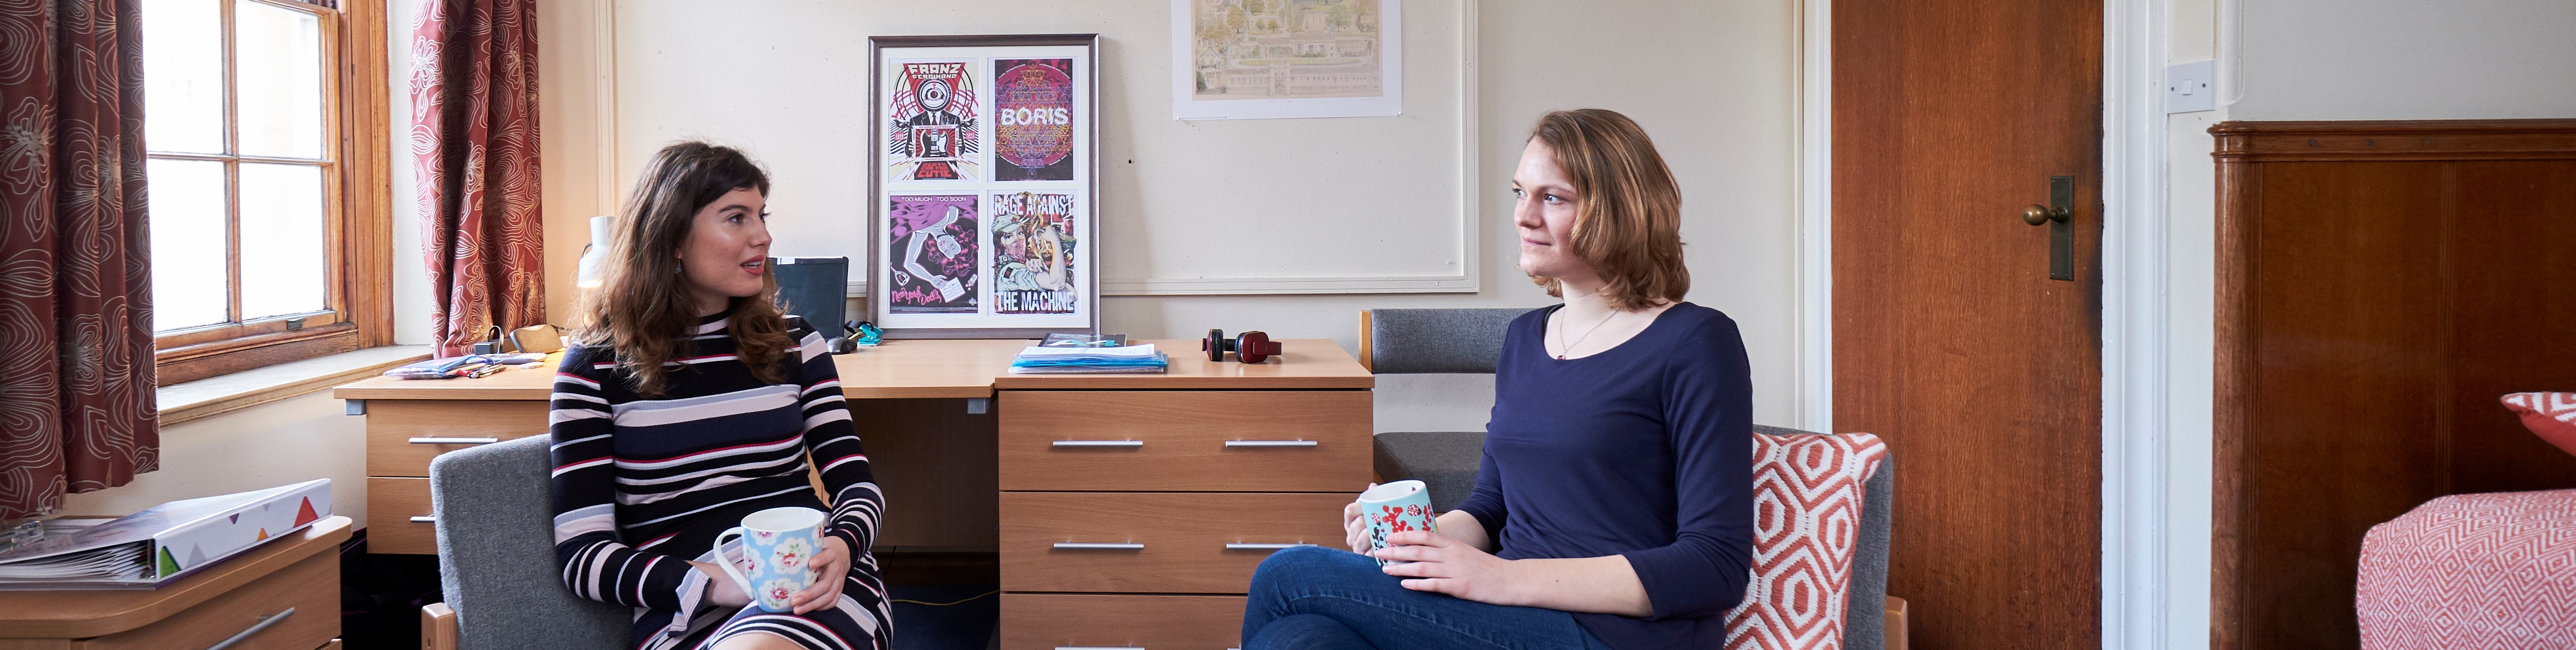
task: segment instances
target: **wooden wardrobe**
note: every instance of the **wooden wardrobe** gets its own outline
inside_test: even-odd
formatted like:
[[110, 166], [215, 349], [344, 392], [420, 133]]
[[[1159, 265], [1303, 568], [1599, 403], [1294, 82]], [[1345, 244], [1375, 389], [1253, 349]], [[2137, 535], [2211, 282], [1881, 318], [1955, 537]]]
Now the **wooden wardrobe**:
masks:
[[2497, 398], [2516, 391], [2576, 391], [2576, 120], [2228, 122], [2213, 127], [2218, 165], [2213, 590], [2213, 649], [2357, 648], [2354, 587], [2359, 549], [2367, 530], [2439, 495], [2576, 488], [2576, 459], [2530, 434]]

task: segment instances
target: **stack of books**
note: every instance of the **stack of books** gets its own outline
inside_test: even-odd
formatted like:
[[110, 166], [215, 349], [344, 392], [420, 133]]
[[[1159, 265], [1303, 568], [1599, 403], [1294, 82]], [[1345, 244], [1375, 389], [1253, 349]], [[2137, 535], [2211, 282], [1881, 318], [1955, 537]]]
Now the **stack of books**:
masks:
[[1011, 365], [1010, 372], [1016, 374], [1165, 373], [1168, 365], [1168, 358], [1156, 350], [1154, 344], [1108, 347], [1068, 347], [1028, 346], [1018, 354]]

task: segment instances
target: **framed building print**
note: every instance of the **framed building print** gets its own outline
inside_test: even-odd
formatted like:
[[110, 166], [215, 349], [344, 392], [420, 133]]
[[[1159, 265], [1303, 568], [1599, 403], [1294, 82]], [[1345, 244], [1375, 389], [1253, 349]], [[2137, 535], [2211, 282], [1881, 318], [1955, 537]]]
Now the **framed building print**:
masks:
[[870, 121], [876, 134], [867, 169], [871, 200], [868, 233], [867, 312], [888, 338], [1035, 338], [1051, 332], [1097, 331], [1099, 244], [1097, 232], [1097, 34], [880, 37], [870, 38]]

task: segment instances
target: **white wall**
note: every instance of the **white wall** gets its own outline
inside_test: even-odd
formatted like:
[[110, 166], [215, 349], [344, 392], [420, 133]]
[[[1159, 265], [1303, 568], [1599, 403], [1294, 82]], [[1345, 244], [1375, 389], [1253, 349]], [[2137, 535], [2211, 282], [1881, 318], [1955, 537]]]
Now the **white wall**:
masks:
[[[1508, 222], [1509, 176], [1531, 123], [1546, 109], [1602, 106], [1628, 114], [1648, 129], [1680, 180], [1685, 197], [1684, 235], [1695, 282], [1689, 300], [1726, 311], [1742, 325], [1753, 364], [1757, 422], [1794, 423], [1794, 349], [1794, 5], [1790, 1], [1677, 4], [1632, 0], [1587, 3], [1578, 18], [1560, 4], [1533, 0], [1482, 0], [1479, 71], [1480, 291], [1475, 293], [1216, 296], [1112, 296], [1103, 301], [1103, 329], [1143, 337], [1195, 337], [1209, 329], [1264, 330], [1280, 338], [1332, 338], [1347, 349], [1356, 348], [1356, 312], [1366, 308], [1538, 306], [1552, 302], [1515, 270], [1516, 238]], [[727, 9], [796, 24], [793, 43], [773, 44], [731, 33], [698, 34], [709, 25], [740, 25], [745, 19], [619, 6], [617, 51], [643, 54], [694, 37], [742, 45], [695, 52], [732, 59], [693, 62], [689, 79], [639, 78], [642, 69], [675, 69], [617, 61], [619, 140], [641, 133], [682, 134], [742, 142], [746, 133], [772, 134], [781, 120], [811, 121], [805, 102], [857, 93], [868, 34], [1100, 31], [1109, 35], [1105, 53], [1141, 74], [1103, 115], [1155, 119], [1168, 114], [1167, 27], [1016, 18], [1055, 4], [1012, 0], [975, 0], [930, 13], [904, 3], [742, 2]], [[864, 193], [859, 160], [833, 137], [850, 124], [812, 124], [815, 140], [762, 136], [750, 153], [769, 162], [783, 186], [775, 194]], [[558, 197], [594, 194], [597, 183], [558, 164], [553, 141], [570, 124], [596, 124], [596, 118], [556, 104], [561, 76], [549, 76], [546, 120], [548, 221], [556, 221]], [[686, 108], [629, 88], [640, 85], [660, 89], [694, 86], [729, 96], [730, 112], [704, 111], [695, 97]], [[551, 40], [541, 50], [547, 69], [590, 68], [588, 44]], [[1373, 165], [1450, 166], [1455, 151], [1390, 151]], [[1104, 192], [1119, 192], [1118, 174], [1155, 174], [1154, 161], [1140, 157], [1135, 165], [1103, 164]], [[1424, 419], [1482, 428], [1482, 407], [1452, 405]], [[540, 22], [590, 21], [589, 1], [551, 4]], [[573, 255], [586, 233], [549, 227], [549, 258]], [[1201, 217], [1243, 231], [1296, 227], [1214, 211]], [[1359, 264], [1334, 246], [1304, 251], [1319, 270]], [[1407, 76], [1408, 112], [1444, 109], [1412, 101], [1415, 84], [1448, 83], [1453, 74]], [[731, 83], [782, 76], [853, 87], [840, 89]], [[778, 169], [780, 162], [836, 159], [854, 160], [846, 169]], [[1454, 23], [1408, 5], [1407, 29]], [[1471, 385], [1428, 389], [1446, 399], [1483, 400]], [[630, 171], [650, 152], [620, 145], [618, 163]], [[549, 294], [569, 295], [570, 276], [549, 274]], [[1158, 0], [1128, 0], [1116, 13], [1169, 6]], [[1160, 209], [1151, 196], [1123, 198], [1141, 211]], [[1228, 243], [1214, 237], [1188, 244], [1221, 251]], [[686, 113], [686, 123], [658, 123], [660, 117]], [[813, 71], [805, 77], [776, 74], [781, 69]], [[726, 69], [763, 70], [729, 79]], [[1105, 214], [1104, 228], [1116, 227], [1119, 214]]]
[[[1082, 246], [1100, 255], [1082, 261], [1110, 294], [1148, 286], [1272, 292], [1308, 290], [1318, 281], [1463, 283], [1462, 176], [1473, 161], [1461, 162], [1463, 112], [1459, 110], [1461, 0], [1411, 0], [1402, 4], [1403, 115], [1344, 119], [1174, 121], [1170, 105], [1170, 1], [1081, 2], [986, 1], [933, 4], [885, 2], [779, 2], [745, 5], [744, 11], [710, 12], [679, 4], [623, 3], [617, 9], [618, 178], [631, 178], [649, 153], [675, 139], [710, 139], [753, 151], [773, 172], [769, 206], [776, 255], [864, 257], [868, 151], [881, 130], [868, 124], [867, 34], [1100, 33], [1099, 74], [1077, 71], [1079, 82], [1099, 89], [1099, 198], [1080, 198], [1104, 217]], [[703, 33], [763, 33], [763, 48], [747, 48]]]
[[385, 0], [388, 58], [389, 130], [390, 150], [392, 273], [394, 311], [394, 342], [398, 345], [432, 345], [434, 324], [429, 318], [433, 302], [423, 250], [422, 215], [416, 203], [415, 164], [410, 141], [411, 105], [409, 85], [413, 71], [409, 51], [412, 41], [412, 23], [421, 0]]
[[[2221, 105], [2218, 110], [2171, 114], [2166, 117], [2167, 209], [2167, 262], [2165, 461], [2163, 596], [2165, 608], [2164, 638], [2171, 648], [2191, 649], [2208, 647], [2211, 550], [2212, 449], [2211, 422], [2214, 319], [2214, 140], [2206, 129], [2227, 118], [2228, 107]], [[2168, 60], [2173, 63], [2209, 60], [2218, 55], [2219, 29], [2216, 0], [2171, 0]]]
[[324, 391], [169, 426], [160, 431], [160, 470], [141, 474], [125, 486], [67, 496], [64, 514], [121, 516], [169, 501], [269, 488], [319, 478], [332, 479], [334, 513], [352, 517], [355, 527], [364, 527], [366, 498], [364, 417], [344, 415], [343, 404]]
[[[1277, 336], [1334, 338], [1349, 350], [1356, 347], [1356, 310], [1379, 307], [1539, 306], [1552, 301], [1516, 271], [1517, 237], [1508, 220], [1509, 177], [1531, 125], [1545, 110], [1593, 106], [1621, 111], [1644, 125], [1678, 178], [1685, 198], [1683, 234], [1694, 285], [1688, 299], [1726, 312], [1741, 325], [1753, 366], [1756, 422], [1794, 425], [1796, 224], [1794, 220], [1795, 70], [1793, 3], [1666, 3], [1637, 0], [1586, 3], [1578, 20], [1560, 4], [1531, 0], [1482, 2], [1480, 78], [1485, 192], [1483, 291], [1472, 295], [1251, 296], [1238, 297], [1111, 297], [1103, 326], [1114, 331], [1193, 337], [1208, 328], [1263, 329]], [[1475, 411], [1465, 430], [1482, 429], [1483, 412]], [[1480, 395], [1470, 385], [1448, 395]]]
[[2532, 118], [2576, 116], [2576, 3], [2565, 0], [2243, 0], [2234, 19], [2241, 21], [2241, 55], [2238, 94], [2228, 115], [2242, 120], [2344, 120]]

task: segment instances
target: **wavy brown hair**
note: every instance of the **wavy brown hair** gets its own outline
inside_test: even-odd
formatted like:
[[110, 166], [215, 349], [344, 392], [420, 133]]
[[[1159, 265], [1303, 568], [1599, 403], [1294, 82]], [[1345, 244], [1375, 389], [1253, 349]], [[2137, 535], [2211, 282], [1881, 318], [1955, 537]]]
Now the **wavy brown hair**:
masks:
[[[690, 340], [697, 320], [679, 256], [698, 211], [734, 189], [752, 189], [766, 195], [770, 183], [760, 167], [737, 149], [688, 140], [663, 147], [649, 160], [615, 222], [602, 267], [602, 286], [584, 291], [576, 303], [573, 325], [577, 342], [611, 347], [621, 368], [629, 373], [631, 386], [640, 396], [660, 396], [668, 384], [666, 361], [691, 355]], [[777, 364], [793, 343], [774, 301], [776, 277], [765, 272], [761, 294], [731, 300], [728, 329], [740, 360], [765, 384], [782, 380]]]
[[[1632, 119], [1611, 110], [1588, 109], [1550, 111], [1542, 116], [1531, 137], [1548, 145], [1555, 163], [1569, 176], [1578, 199], [1570, 238], [1570, 251], [1602, 277], [1604, 293], [1618, 309], [1634, 310], [1683, 299], [1690, 285], [1689, 272], [1683, 262], [1683, 243], [1679, 234], [1681, 197], [1673, 176], [1647, 134]], [[1562, 298], [1561, 283], [1553, 278], [1531, 276], [1549, 295]]]

